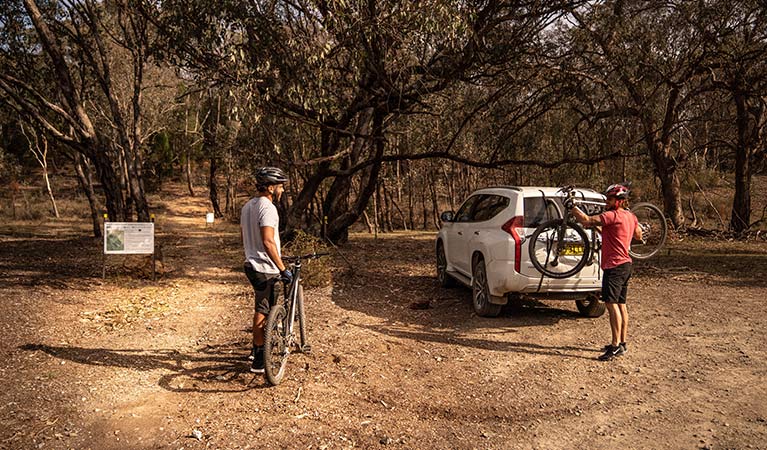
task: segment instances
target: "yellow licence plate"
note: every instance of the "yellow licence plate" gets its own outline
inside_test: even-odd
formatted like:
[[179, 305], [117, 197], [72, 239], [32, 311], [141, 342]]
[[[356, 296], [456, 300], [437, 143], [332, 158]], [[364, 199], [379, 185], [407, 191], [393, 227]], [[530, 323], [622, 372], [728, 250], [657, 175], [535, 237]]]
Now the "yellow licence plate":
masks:
[[584, 251], [583, 245], [579, 244], [566, 244], [561, 255], [562, 256], [579, 256], [583, 255]]

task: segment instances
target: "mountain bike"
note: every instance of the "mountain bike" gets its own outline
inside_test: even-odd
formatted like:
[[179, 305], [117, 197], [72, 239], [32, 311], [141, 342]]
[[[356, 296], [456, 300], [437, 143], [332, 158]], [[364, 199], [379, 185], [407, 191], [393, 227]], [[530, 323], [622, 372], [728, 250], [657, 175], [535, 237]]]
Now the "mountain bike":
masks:
[[[268, 315], [265, 327], [264, 358], [265, 376], [270, 385], [278, 385], [285, 376], [288, 357], [294, 348], [303, 353], [308, 353], [312, 350], [308, 342], [304, 304], [303, 289], [301, 285], [301, 273], [302, 261], [313, 259], [328, 255], [330, 253], [312, 253], [300, 256], [282, 257], [283, 261], [289, 265], [294, 277], [291, 284], [283, 283], [283, 291]], [[298, 326], [296, 331], [296, 321]]]
[[[566, 206], [562, 217], [546, 221], [540, 224], [529, 237], [528, 251], [533, 266], [540, 272], [549, 277], [559, 279], [571, 277], [579, 272], [587, 265], [598, 263], [601, 253], [601, 236], [595, 228], [584, 229], [575, 219], [568, 206], [586, 205], [605, 209], [605, 202], [579, 198], [574, 186], [568, 186], [557, 190], [562, 198], [562, 204]], [[664, 244], [667, 236], [667, 223], [661, 210], [651, 203], [643, 202], [632, 206], [630, 210], [636, 216], [643, 235], [641, 241], [633, 240], [629, 252], [632, 259], [645, 260], [657, 254]]]

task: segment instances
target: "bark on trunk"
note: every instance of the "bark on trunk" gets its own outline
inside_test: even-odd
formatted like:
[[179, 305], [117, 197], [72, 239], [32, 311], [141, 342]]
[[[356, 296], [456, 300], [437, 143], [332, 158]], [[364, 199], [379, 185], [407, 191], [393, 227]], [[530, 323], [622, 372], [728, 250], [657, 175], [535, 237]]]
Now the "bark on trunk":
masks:
[[52, 205], [53, 212], [56, 218], [60, 217], [56, 202], [51, 186], [47, 168], [47, 164], [43, 168], [43, 175], [46, 186], [47, 192]]
[[209, 197], [214, 213], [215, 217], [219, 218], [223, 217], [220, 207], [218, 197], [216, 177], [217, 167], [217, 163], [216, 158], [210, 158], [210, 167], [208, 184], [209, 186]]
[[436, 186], [436, 178], [432, 169], [431, 176], [431, 181], [429, 184], [429, 188], [431, 196], [432, 204], [432, 218], [434, 226], [437, 230], [440, 228], [437, 193]]
[[[354, 204], [348, 211], [329, 223], [327, 233], [330, 240], [336, 242], [345, 242], [348, 238], [348, 228], [358, 220], [360, 216], [367, 206], [370, 198], [374, 193], [381, 167], [381, 163], [376, 163], [369, 168], [363, 171], [360, 183], [360, 191]], [[375, 157], [380, 158], [383, 154], [385, 146], [385, 142], [383, 138], [383, 124], [385, 113], [381, 111], [374, 111], [372, 117], [372, 138], [375, 151]]]
[[751, 175], [751, 169], [750, 162], [751, 150], [748, 137], [748, 129], [749, 121], [745, 96], [739, 92], [735, 92], [734, 97], [736, 105], [737, 140], [736, 145], [735, 178], [735, 192], [733, 202], [730, 226], [734, 232], [739, 233], [748, 229], [750, 223], [751, 201], [750, 197]]
[[78, 179], [81, 188], [85, 194], [90, 208], [94, 237], [98, 238], [102, 237], [101, 223], [99, 215], [99, 210], [92, 182], [92, 175], [90, 167], [84, 157], [79, 153], [75, 155], [75, 169]]
[[185, 169], [187, 184], [188, 191], [190, 196], [194, 197], [195, 195], [192, 178], [191, 157], [191, 150], [187, 145], [186, 154]]
[[111, 221], [126, 221], [124, 199], [118, 178], [111, 163], [111, 158], [102, 150], [97, 148], [89, 152], [88, 157], [93, 163], [104, 194], [107, 212]]

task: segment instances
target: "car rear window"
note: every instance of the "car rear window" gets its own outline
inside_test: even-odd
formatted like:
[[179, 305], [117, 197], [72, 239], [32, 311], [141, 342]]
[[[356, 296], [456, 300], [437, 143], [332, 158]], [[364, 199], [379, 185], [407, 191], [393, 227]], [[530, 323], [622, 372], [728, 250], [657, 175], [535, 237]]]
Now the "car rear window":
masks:
[[545, 197], [529, 197], [524, 199], [524, 226], [534, 228], [546, 221], [562, 217], [563, 206], [560, 198], [556, 197]]
[[[557, 196], [553, 197], [528, 197], [524, 199], [524, 227], [536, 227], [546, 221], [562, 217], [564, 209], [561, 198]], [[589, 215], [601, 214], [603, 208], [597, 205], [580, 205], [579, 208]], [[586, 198], [586, 200], [599, 201], [599, 200]]]

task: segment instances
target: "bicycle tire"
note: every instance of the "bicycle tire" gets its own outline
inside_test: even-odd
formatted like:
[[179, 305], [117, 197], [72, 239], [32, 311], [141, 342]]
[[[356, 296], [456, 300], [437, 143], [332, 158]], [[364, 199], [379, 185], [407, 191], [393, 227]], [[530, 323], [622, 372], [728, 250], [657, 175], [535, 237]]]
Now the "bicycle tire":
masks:
[[[554, 219], [543, 223], [538, 226], [528, 240], [528, 254], [533, 265], [540, 273], [551, 278], [560, 279], [571, 277], [581, 271], [590, 258], [591, 244], [585, 231], [580, 225], [572, 223], [568, 224], [566, 230], [573, 230], [583, 242], [583, 252], [569, 270], [561, 271], [554, 271], [548, 268], [552, 249], [548, 248], [544, 249], [546, 256], [546, 261], [542, 264], [538, 257], [536, 245], [540, 236], [545, 233], [556, 233], [558, 229], [563, 223], [563, 219]], [[551, 242], [548, 235], [546, 235], [547, 246]], [[556, 262], [558, 266], [558, 256], [554, 254]]]
[[306, 327], [306, 319], [304, 307], [304, 298], [302, 285], [299, 285], [298, 288], [296, 302], [296, 320], [298, 321], [299, 329], [299, 348], [302, 353], [306, 353], [310, 352], [310, 347], [308, 343], [308, 335]]
[[662, 248], [667, 238], [668, 230], [668, 226], [665, 217], [660, 209], [652, 203], [642, 202], [631, 207], [631, 212], [635, 214], [643, 231], [643, 243], [632, 243], [629, 253], [633, 259], [644, 260], [655, 256]]
[[277, 304], [271, 308], [265, 327], [264, 358], [265, 377], [270, 384], [274, 385], [278, 385], [284, 377], [289, 354], [288, 341], [287, 313], [283, 305]]

